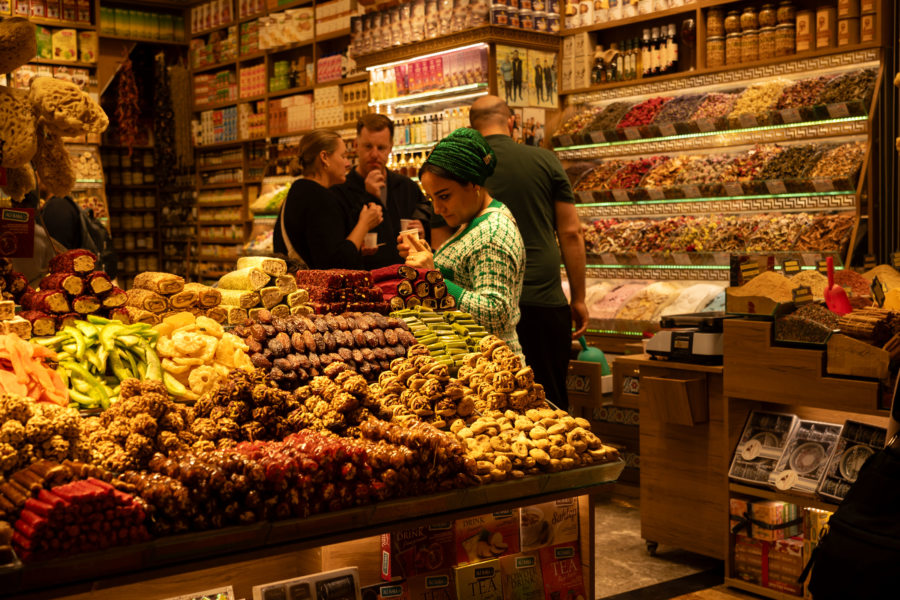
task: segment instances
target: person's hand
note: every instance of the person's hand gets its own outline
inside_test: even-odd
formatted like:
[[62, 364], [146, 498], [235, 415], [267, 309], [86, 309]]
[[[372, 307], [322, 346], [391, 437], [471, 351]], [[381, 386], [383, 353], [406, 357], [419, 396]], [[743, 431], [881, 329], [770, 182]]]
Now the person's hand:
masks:
[[369, 231], [379, 225], [383, 220], [383, 210], [381, 204], [369, 203], [362, 208], [358, 221], [360, 224], [364, 225], [367, 231]]
[[582, 336], [586, 331], [588, 325], [589, 315], [585, 301], [574, 301], [570, 303], [570, 307], [575, 327], [575, 330], [572, 334], [572, 339], [576, 340]]
[[410, 246], [407, 242], [407, 236], [398, 235], [397, 240], [397, 249], [399, 254], [401, 258], [406, 259], [412, 250]]
[[373, 169], [368, 174], [364, 182], [366, 191], [380, 200], [383, 188], [386, 186], [385, 174], [379, 169]]
[[359, 250], [363, 256], [370, 256], [376, 254], [378, 251], [378, 246], [373, 246], [375, 247], [363, 247]]
[[[408, 251], [406, 258], [406, 265], [418, 269], [434, 270], [433, 255], [426, 241], [414, 239], [407, 237]], [[399, 249], [401, 244], [397, 244]]]

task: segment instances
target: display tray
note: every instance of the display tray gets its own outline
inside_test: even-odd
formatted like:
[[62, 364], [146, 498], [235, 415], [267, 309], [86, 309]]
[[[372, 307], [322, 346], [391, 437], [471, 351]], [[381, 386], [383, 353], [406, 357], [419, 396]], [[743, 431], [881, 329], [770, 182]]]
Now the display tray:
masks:
[[790, 313], [796, 308], [794, 302], [780, 303], [770, 298], [761, 296], [741, 296], [730, 293], [731, 287], [726, 290], [726, 312], [731, 315], [741, 316], [767, 320], [774, 320], [776, 317]]
[[740, 118], [728, 117], [721, 117], [696, 121], [686, 121], [654, 123], [637, 127], [622, 127], [565, 134], [552, 137], [553, 148], [561, 150], [573, 146], [591, 145], [653, 139], [702, 133], [709, 134], [746, 128], [814, 123], [818, 121], [867, 115], [867, 107], [863, 100], [854, 100], [848, 102], [769, 111], [760, 115], [744, 114]]
[[117, 574], [134, 574], [140, 571], [170, 565], [179, 565], [208, 558], [286, 544], [316, 547], [424, 524], [492, 512], [506, 508], [539, 503], [558, 498], [587, 494], [617, 480], [626, 464], [621, 459], [613, 462], [435, 494], [394, 500], [304, 518], [229, 527], [210, 531], [163, 537], [146, 543], [113, 548], [103, 551], [32, 563], [0, 573], [0, 597], [72, 583], [89, 581]]

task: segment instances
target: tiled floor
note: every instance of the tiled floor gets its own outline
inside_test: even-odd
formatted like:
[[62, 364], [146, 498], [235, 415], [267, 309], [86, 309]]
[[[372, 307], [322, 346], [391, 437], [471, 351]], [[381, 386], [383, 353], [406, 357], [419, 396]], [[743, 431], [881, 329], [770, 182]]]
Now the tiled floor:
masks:
[[745, 600], [758, 598], [721, 585], [723, 580], [722, 562], [675, 548], [660, 545], [655, 556], [650, 556], [640, 533], [639, 501], [633, 492], [626, 495], [619, 494], [597, 498], [595, 516], [596, 538], [596, 567], [595, 600]]

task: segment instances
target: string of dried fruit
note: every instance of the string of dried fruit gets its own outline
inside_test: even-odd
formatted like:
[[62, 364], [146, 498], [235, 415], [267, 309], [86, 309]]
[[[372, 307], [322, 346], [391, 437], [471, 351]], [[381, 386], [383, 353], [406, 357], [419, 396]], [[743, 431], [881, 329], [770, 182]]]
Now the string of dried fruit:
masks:
[[184, 168], [192, 166], [194, 162], [193, 147], [191, 136], [191, 78], [187, 69], [182, 65], [174, 65], [167, 68], [172, 106], [174, 126], [173, 128], [175, 143], [176, 163], [179, 168]]
[[138, 132], [138, 121], [140, 116], [139, 93], [132, 65], [130, 58], [126, 54], [119, 68], [119, 78], [117, 90], [116, 118], [121, 144], [128, 148], [128, 155], [131, 156]]
[[167, 74], [164, 53], [158, 53], [154, 59], [154, 120], [153, 124], [154, 132], [154, 152], [156, 179], [157, 183], [162, 186], [169, 186], [175, 184], [175, 176], [174, 169], [176, 163], [174, 129], [174, 115]]

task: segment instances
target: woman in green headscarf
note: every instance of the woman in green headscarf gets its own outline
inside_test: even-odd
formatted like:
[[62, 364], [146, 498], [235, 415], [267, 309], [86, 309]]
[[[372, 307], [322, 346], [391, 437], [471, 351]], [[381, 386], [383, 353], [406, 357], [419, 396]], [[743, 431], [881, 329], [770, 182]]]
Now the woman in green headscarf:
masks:
[[434, 209], [456, 232], [432, 254], [426, 242], [402, 236], [398, 241], [401, 254], [407, 257], [406, 264], [418, 268], [438, 268], [443, 275], [449, 292], [455, 299], [459, 309], [469, 313], [491, 333], [506, 341], [514, 352], [522, 353], [515, 330], [520, 317], [518, 305], [523, 283], [525, 264], [525, 252], [522, 239], [512, 214], [503, 204], [491, 198], [484, 186], [485, 180], [493, 173], [496, 162], [495, 154], [483, 137], [475, 129], [461, 128], [453, 132], [435, 146], [419, 172], [420, 181], [433, 203]]

